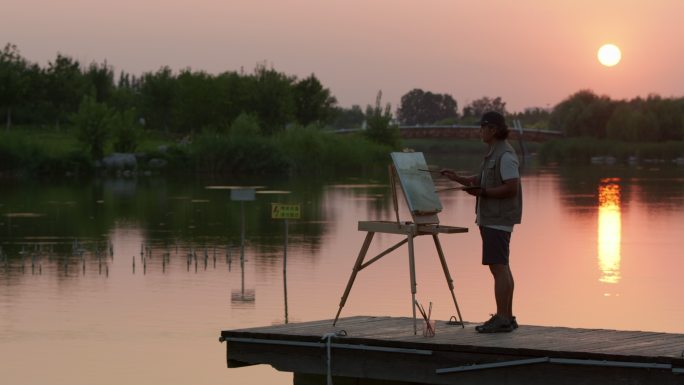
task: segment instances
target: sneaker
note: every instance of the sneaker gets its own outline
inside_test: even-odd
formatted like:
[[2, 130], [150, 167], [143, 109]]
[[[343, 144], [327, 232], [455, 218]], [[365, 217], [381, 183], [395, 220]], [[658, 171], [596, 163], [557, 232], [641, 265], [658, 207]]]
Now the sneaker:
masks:
[[490, 319], [485, 322], [481, 325], [476, 326], [476, 330], [478, 330], [478, 332], [480, 328], [487, 326], [496, 320], [497, 316], [496, 314], [490, 314]]
[[513, 330], [517, 329], [519, 326], [518, 324], [515, 316], [513, 316], [510, 324]]
[[506, 332], [510, 332], [514, 330], [513, 321], [508, 321], [497, 315], [493, 315], [490, 319], [481, 325], [476, 326], [476, 331], [480, 333], [491, 333]]

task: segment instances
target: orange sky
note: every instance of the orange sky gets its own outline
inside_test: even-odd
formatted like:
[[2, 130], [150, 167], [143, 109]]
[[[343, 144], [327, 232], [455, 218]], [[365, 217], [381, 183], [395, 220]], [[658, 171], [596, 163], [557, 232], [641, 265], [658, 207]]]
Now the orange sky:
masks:
[[[510, 111], [519, 111], [527, 107], [551, 107], [573, 93], [587, 88], [615, 99], [631, 98], [656, 93], [666, 97], [684, 97], [684, 22], [684, 1], [678, 0], [509, 0], [203, 0], [184, 1], [176, 0], [3, 0], [0, 44], [15, 43], [27, 60], [44, 65], [60, 52], [86, 63], [106, 61], [116, 69], [138, 74], [167, 65], [176, 70], [188, 67], [213, 73], [240, 70], [251, 71], [257, 63], [265, 62], [280, 71], [302, 77], [313, 73], [332, 91], [342, 106], [373, 104], [378, 89], [395, 109], [402, 95], [414, 88], [453, 95], [460, 108], [480, 96], [502, 97]], [[598, 47], [609, 41], [621, 47], [624, 60], [614, 68], [602, 67], [595, 58]]]

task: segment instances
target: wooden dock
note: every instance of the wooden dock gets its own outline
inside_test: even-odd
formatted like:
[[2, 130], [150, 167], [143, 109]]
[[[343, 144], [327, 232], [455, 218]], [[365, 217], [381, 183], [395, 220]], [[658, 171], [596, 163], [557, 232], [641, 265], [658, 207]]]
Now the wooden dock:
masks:
[[223, 331], [219, 340], [227, 342], [227, 362], [229, 368], [266, 363], [281, 371], [293, 372], [295, 385], [327, 384], [329, 374], [334, 385], [357, 384], [515, 384], [533, 385], [566, 384], [570, 385], [593, 384], [684, 384], [684, 334], [522, 325], [512, 333], [480, 334], [474, 331], [475, 324], [466, 324], [465, 328], [437, 321], [435, 337], [424, 337], [420, 331], [414, 336], [412, 318], [358, 316], [339, 319], [335, 327], [327, 320]]

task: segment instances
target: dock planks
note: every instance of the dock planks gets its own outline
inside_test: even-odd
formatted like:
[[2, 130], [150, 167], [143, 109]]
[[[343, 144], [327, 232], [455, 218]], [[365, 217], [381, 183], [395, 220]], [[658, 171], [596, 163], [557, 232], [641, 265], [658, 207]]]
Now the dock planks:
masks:
[[[419, 328], [418, 335], [413, 334], [413, 318], [357, 316], [339, 319], [334, 328], [331, 320], [325, 320], [221, 331], [221, 339], [227, 341], [228, 367], [260, 364], [269, 364], [279, 370], [295, 372], [295, 384], [325, 383], [327, 371], [327, 352], [321, 338], [326, 334], [344, 331], [346, 336], [332, 337], [331, 372], [336, 379], [353, 378], [359, 383], [383, 381], [397, 384], [405, 382], [427, 384], [472, 383], [503, 382], [509, 384], [591, 384], [595, 383], [628, 384], [684, 384], [684, 334], [522, 325], [513, 333], [477, 334], [472, 323], [464, 327], [449, 325], [444, 321], [437, 321], [435, 337], [423, 337]], [[437, 371], [446, 368], [456, 368], [457, 373], [437, 374]]]

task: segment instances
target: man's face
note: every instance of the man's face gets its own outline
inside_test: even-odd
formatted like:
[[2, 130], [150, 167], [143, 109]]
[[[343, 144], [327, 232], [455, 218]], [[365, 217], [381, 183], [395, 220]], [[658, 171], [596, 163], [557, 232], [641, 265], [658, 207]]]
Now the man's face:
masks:
[[488, 124], [487, 124], [480, 126], [480, 130], [481, 138], [483, 142], [488, 144], [493, 142], [495, 133], [496, 133], [496, 127], [492, 125]]

